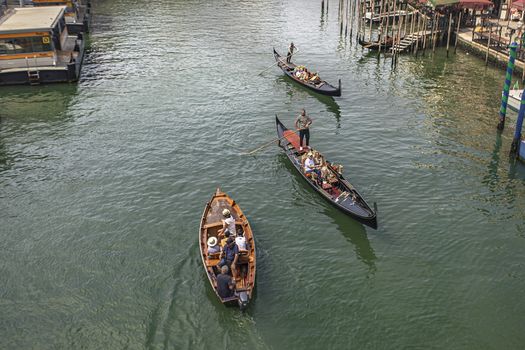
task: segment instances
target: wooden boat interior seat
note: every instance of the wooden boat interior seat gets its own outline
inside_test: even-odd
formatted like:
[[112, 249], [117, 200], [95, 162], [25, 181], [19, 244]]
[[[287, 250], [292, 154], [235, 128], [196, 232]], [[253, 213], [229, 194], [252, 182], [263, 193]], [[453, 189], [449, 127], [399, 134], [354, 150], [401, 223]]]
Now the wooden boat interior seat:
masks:
[[211, 223], [203, 225], [203, 228], [206, 229], [212, 228], [215, 227], [221, 228], [222, 226], [222, 222], [214, 222], [216, 223]]
[[217, 257], [217, 259], [212, 259], [208, 258], [206, 261], [206, 266], [208, 267], [212, 267], [217, 265], [220, 261]]

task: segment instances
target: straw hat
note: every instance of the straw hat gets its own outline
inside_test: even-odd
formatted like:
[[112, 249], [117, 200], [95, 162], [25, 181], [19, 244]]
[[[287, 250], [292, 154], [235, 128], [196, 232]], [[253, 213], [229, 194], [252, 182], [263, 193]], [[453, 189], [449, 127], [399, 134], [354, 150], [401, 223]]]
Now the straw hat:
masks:
[[231, 214], [230, 211], [231, 210], [225, 209], [222, 211], [222, 215], [225, 216], [229, 216]]
[[210, 237], [207, 242], [208, 247], [213, 247], [217, 245], [218, 241], [216, 237]]

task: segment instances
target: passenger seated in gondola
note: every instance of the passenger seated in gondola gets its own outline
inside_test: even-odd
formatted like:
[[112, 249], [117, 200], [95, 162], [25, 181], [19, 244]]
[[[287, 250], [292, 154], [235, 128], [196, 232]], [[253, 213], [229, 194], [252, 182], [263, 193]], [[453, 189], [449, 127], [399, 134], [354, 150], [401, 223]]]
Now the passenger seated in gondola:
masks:
[[309, 80], [313, 83], [316, 84], [320, 83], [321, 81], [320, 76], [319, 78], [318, 73], [313, 73], [315, 74], [312, 74]]
[[320, 168], [325, 165], [325, 161], [323, 156], [317, 151], [313, 151], [313, 158], [316, 166], [320, 166], [318, 167]]
[[317, 165], [315, 163], [313, 157], [313, 153], [309, 152], [305, 161], [304, 162], [304, 170], [306, 175], [310, 175], [314, 173], [318, 179], [320, 176], [320, 172]]
[[340, 175], [342, 175], [343, 170], [343, 166], [341, 165], [336, 164], [332, 164], [331, 167]]
[[305, 68], [302, 74], [301, 79], [305, 81], [308, 81], [310, 76], [310, 75], [309, 71]]
[[330, 172], [328, 169], [329, 168], [325, 165], [324, 164], [321, 168], [321, 177], [323, 180], [327, 180], [329, 176]]
[[303, 153], [301, 156], [301, 165], [304, 169], [304, 164], [306, 160], [308, 157], [308, 153]]

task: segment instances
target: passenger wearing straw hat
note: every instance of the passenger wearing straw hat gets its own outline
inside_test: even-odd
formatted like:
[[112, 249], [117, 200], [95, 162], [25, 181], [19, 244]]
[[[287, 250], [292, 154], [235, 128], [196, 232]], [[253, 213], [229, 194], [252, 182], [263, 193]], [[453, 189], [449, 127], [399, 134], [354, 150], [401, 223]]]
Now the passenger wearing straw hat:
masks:
[[208, 250], [207, 249], [208, 254], [212, 254], [220, 252], [220, 248], [217, 243], [218, 243], [218, 239], [215, 237], [210, 237], [207, 242]]

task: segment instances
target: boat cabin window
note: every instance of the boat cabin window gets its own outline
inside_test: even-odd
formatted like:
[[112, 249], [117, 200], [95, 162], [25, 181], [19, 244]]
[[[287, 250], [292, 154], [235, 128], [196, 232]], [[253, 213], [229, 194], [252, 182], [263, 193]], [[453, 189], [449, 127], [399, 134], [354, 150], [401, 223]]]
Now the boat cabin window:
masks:
[[16, 54], [23, 53], [44, 52], [53, 50], [51, 38], [48, 36], [34, 36], [30, 37], [6, 38], [0, 38], [0, 54]]

